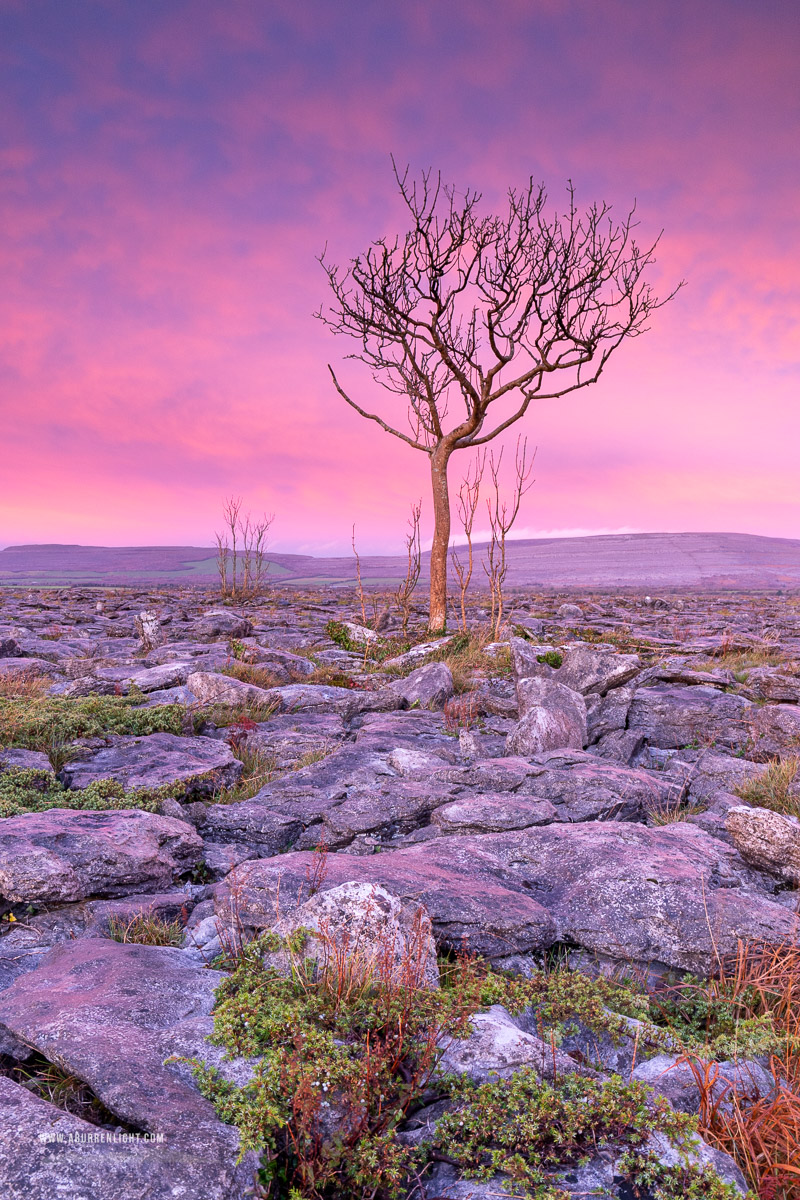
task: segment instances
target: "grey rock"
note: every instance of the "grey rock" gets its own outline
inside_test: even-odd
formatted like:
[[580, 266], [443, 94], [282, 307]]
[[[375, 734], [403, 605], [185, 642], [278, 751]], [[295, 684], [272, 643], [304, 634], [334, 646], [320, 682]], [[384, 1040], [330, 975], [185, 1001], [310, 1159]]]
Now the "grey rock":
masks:
[[436, 808], [431, 817], [431, 822], [444, 834], [498, 832], [548, 824], [559, 819], [557, 809], [551, 801], [534, 797], [515, 797], [502, 792], [459, 796], [456, 800]]
[[206, 671], [193, 671], [187, 676], [186, 685], [201, 703], [219, 703], [228, 705], [273, 704], [277, 707], [274, 689], [263, 689], [230, 676]]
[[766, 898], [742, 890], [749, 881], [746, 866], [730, 848], [690, 824], [678, 823], [651, 830], [635, 823], [594, 823], [571, 825], [556, 824], [505, 834], [486, 835], [480, 839], [442, 838], [431, 844], [443, 858], [455, 850], [466, 852], [465, 842], [481, 848], [474, 872], [493, 860], [501, 867], [500, 878], [526, 890], [550, 912], [561, 937], [608, 959], [710, 974], [721, 955], [735, 953], [739, 941], [795, 941], [798, 935], [791, 914]]
[[612, 689], [618, 688], [632, 680], [641, 671], [641, 662], [637, 654], [621, 654], [612, 645], [572, 642], [560, 648], [563, 660], [560, 668], [555, 669], [555, 675], [559, 682], [584, 695], [597, 695], [604, 696]]
[[[181, 950], [85, 939], [50, 950], [37, 969], [21, 977], [0, 996], [0, 1021], [4, 1028], [87, 1083], [108, 1109], [123, 1121], [151, 1134], [163, 1134], [165, 1140], [122, 1150], [111, 1142], [92, 1146], [16, 1141], [9, 1136], [4, 1142], [0, 1167], [9, 1195], [50, 1199], [59, 1180], [76, 1196], [172, 1199], [177, 1193], [217, 1200], [241, 1200], [253, 1178], [256, 1156], [249, 1155], [237, 1166], [238, 1136], [234, 1128], [219, 1121], [210, 1102], [201, 1097], [186, 1066], [164, 1063], [171, 1053], [197, 1055], [233, 1077], [247, 1078], [238, 1064], [224, 1064], [220, 1052], [207, 1043], [214, 992], [224, 976], [192, 964]], [[85, 1123], [40, 1100], [31, 1108], [16, 1088], [3, 1086], [0, 1096], [6, 1110], [5, 1131], [41, 1129], [84, 1133]]]
[[575, 604], [565, 603], [560, 606], [557, 610], [557, 616], [563, 620], [581, 620], [584, 615], [582, 609]]
[[288, 677], [301, 675], [305, 676], [312, 675], [316, 669], [315, 664], [309, 659], [282, 649], [270, 646], [261, 640], [257, 633], [255, 640], [259, 648], [259, 655], [255, 661], [271, 667], [279, 667], [284, 669]]
[[69, 789], [84, 788], [97, 779], [118, 779], [127, 791], [139, 788], [158, 788], [165, 785], [180, 784], [186, 798], [210, 795], [222, 788], [233, 785], [241, 775], [243, 767], [226, 743], [207, 737], [185, 737], [164, 733], [155, 733], [142, 738], [118, 737], [112, 746], [97, 752], [88, 759], [67, 763], [59, 776]]
[[636, 760], [645, 742], [644, 735], [632, 730], [623, 729], [604, 734], [592, 748], [593, 752], [602, 757], [628, 765], [632, 765]]
[[[741, 1059], [734, 1061], [725, 1061], [697, 1064], [699, 1071], [708, 1083], [712, 1100], [722, 1112], [731, 1112], [731, 1103], [726, 1098], [734, 1088], [739, 1097], [747, 1097], [753, 1101], [773, 1095], [775, 1091], [775, 1080], [758, 1062]], [[682, 1054], [660, 1054], [639, 1063], [633, 1070], [633, 1078], [646, 1083], [659, 1093], [667, 1097], [674, 1109], [695, 1114], [701, 1108], [701, 1099], [695, 1075]]]
[[418, 668], [402, 679], [390, 684], [387, 689], [393, 692], [409, 706], [416, 705], [426, 708], [440, 708], [454, 693], [453, 677], [449, 668], [445, 663], [429, 663]]
[[[393, 894], [419, 901], [429, 912], [438, 946], [457, 950], [464, 948], [494, 959], [515, 952], [527, 953], [551, 945], [556, 936], [553, 922], [541, 905], [523, 890], [506, 886], [497, 873], [491, 874], [478, 847], [483, 839], [439, 838], [414, 847], [366, 856], [328, 854], [325, 876], [320, 884], [320, 892], [350, 881], [378, 883]], [[308, 881], [315, 869], [315, 858], [310, 852], [296, 852], [242, 864], [215, 888], [215, 905], [223, 920], [230, 912], [232, 887], [238, 893], [237, 907], [244, 924], [255, 929], [273, 927], [277, 904], [293, 905], [299, 897], [308, 896]], [[438, 848], [447, 842], [451, 844], [439, 853]]]
[[629, 710], [628, 728], [643, 735], [650, 745], [663, 748], [683, 747], [693, 742], [707, 744], [711, 741], [734, 747], [745, 743], [748, 736], [748, 723], [754, 710], [751, 703], [739, 696], [724, 694], [708, 686], [686, 687], [657, 686], [637, 690]]
[[508, 753], [526, 756], [538, 755], [545, 751], [562, 747], [583, 749], [587, 741], [586, 705], [582, 696], [554, 680], [533, 677], [518, 681], [517, 687], [521, 719], [509, 737], [507, 743]]
[[162, 640], [161, 622], [157, 613], [147, 610], [143, 610], [135, 617], [134, 622], [135, 631], [142, 649], [147, 652], [155, 648]]
[[342, 624], [347, 633], [350, 641], [358, 645], [369, 645], [376, 644], [379, 640], [378, 634], [373, 630], [361, 624], [344, 620]]
[[198, 641], [212, 641], [217, 638], [241, 639], [251, 635], [253, 631], [252, 623], [245, 617], [237, 614], [230, 610], [209, 610], [198, 620], [193, 623], [190, 628], [190, 636]]
[[759, 869], [766, 871], [796, 886], [800, 883], [800, 822], [797, 818], [762, 808], [739, 805], [728, 808], [725, 820], [725, 829], [734, 845], [745, 861]]
[[528, 1032], [524, 1032], [502, 1005], [492, 1005], [487, 1011], [476, 1013], [470, 1020], [470, 1035], [465, 1038], [453, 1038], [447, 1044], [439, 1064], [440, 1071], [466, 1075], [476, 1083], [485, 1083], [496, 1077], [507, 1079], [522, 1068], [532, 1068], [541, 1078], [550, 1080], [567, 1074], [582, 1073], [581, 1066], [566, 1054]]
[[258, 723], [257, 728], [247, 733], [246, 746], [274, 756], [277, 769], [293, 768], [301, 759], [313, 754], [326, 754], [343, 741], [346, 735], [345, 722], [340, 714], [305, 712], [301, 714], [283, 714]]
[[748, 1193], [747, 1183], [742, 1173], [732, 1158], [727, 1154], [708, 1145], [698, 1138], [689, 1139], [684, 1146], [675, 1147], [663, 1133], [652, 1133], [643, 1147], [644, 1152], [652, 1153], [663, 1166], [679, 1168], [685, 1164], [709, 1168], [716, 1172], [723, 1182], [736, 1189], [741, 1196], [745, 1197]]
[[45, 659], [34, 657], [9, 657], [0, 657], [0, 677], [39, 676], [49, 677], [55, 679], [63, 677], [57, 665]]
[[176, 704], [189, 707], [199, 704], [199, 698], [186, 686], [177, 686], [172, 688], [161, 689], [148, 693], [145, 700], [134, 707], [141, 708], [154, 707], [163, 705]]
[[[349, 882], [311, 896], [274, 923], [272, 931], [285, 940], [301, 928], [310, 932], [302, 951], [302, 958], [315, 960], [317, 976], [335, 970], [343, 955], [348, 958], [349, 979], [374, 978], [412, 988], [421, 986], [439, 988], [439, 973], [430, 917], [421, 903], [394, 895], [377, 883]], [[264, 963], [286, 974], [291, 974], [292, 962], [286, 950], [264, 953]]]
[[754, 710], [751, 727], [756, 754], [763, 757], [773, 757], [796, 756], [800, 742], [800, 709], [797, 705], [777, 704], [769, 704]]
[[747, 672], [746, 687], [749, 692], [759, 699], [786, 704], [800, 704], [800, 676], [787, 674], [775, 669], [763, 667], [751, 669]]
[[189, 662], [176, 661], [143, 669], [130, 674], [127, 679], [128, 685], [144, 693], [148, 693], [163, 689], [167, 689], [186, 684], [189, 675], [194, 669], [193, 665]]
[[0, 749], [0, 773], [10, 769], [26, 770], [31, 769], [52, 772], [51, 764], [46, 754], [42, 752], [16, 748]]
[[402, 669], [422, 663], [426, 658], [447, 646], [453, 639], [449, 636], [418, 644], [406, 652], [385, 661], [383, 666]]
[[160, 892], [171, 887], [174, 876], [190, 869], [200, 859], [203, 844], [194, 829], [183, 822], [137, 810], [82, 811], [55, 809], [7, 818], [0, 823], [0, 895], [11, 902], [69, 902], [92, 896], [117, 896], [136, 890]]
[[592, 695], [587, 697], [587, 738], [590, 745], [611, 733], [626, 731], [629, 709], [635, 693], [635, 685], [631, 685], [616, 687], [603, 697]]

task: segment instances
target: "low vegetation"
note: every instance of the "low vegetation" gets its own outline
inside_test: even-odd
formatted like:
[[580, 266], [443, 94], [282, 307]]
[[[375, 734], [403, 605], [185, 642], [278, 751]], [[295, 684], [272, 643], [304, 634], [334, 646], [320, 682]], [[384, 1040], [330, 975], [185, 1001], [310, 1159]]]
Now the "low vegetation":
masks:
[[65, 743], [80, 738], [107, 737], [113, 734], [143, 736], [159, 732], [181, 734], [185, 710], [179, 705], [167, 705], [137, 708], [145, 697], [133, 694], [126, 696], [109, 696], [93, 695], [77, 698], [46, 696], [35, 698], [0, 698], [0, 746], [46, 751], [54, 742]]
[[113, 915], [109, 920], [109, 938], [121, 943], [133, 943], [157, 946], [182, 946], [185, 932], [180, 919], [170, 922], [156, 915], [138, 914], [128, 920]]
[[[541, 972], [530, 980], [498, 973], [480, 961], [459, 956], [441, 962], [442, 988], [423, 987], [421, 958], [414, 942], [401, 963], [358, 972], [341, 952], [324, 956], [325, 967], [304, 957], [305, 930], [285, 940], [265, 933], [240, 949], [231, 975], [218, 989], [213, 1040], [232, 1054], [258, 1060], [252, 1082], [240, 1088], [200, 1061], [191, 1060], [201, 1090], [214, 1102], [221, 1117], [239, 1128], [242, 1147], [262, 1154], [261, 1180], [266, 1195], [294, 1200], [364, 1200], [368, 1197], [399, 1198], [437, 1162], [453, 1163], [464, 1177], [478, 1181], [504, 1175], [508, 1193], [539, 1200], [565, 1198], [553, 1171], [586, 1161], [606, 1141], [625, 1151], [624, 1166], [632, 1189], [648, 1186], [659, 1200], [688, 1196], [727, 1200], [736, 1194], [710, 1170], [691, 1167], [662, 1168], [645, 1147], [650, 1132], [664, 1132], [678, 1145], [689, 1149], [698, 1119], [677, 1112], [640, 1082], [567, 1074], [546, 1083], [528, 1068], [481, 1085], [438, 1071], [441, 1052], [450, 1040], [468, 1035], [471, 1015], [499, 1002], [513, 1012], [533, 1008], [545, 1037], [556, 1044], [577, 1020], [621, 1038], [627, 1033], [626, 1015], [648, 1016], [649, 997], [613, 980], [596, 980], [568, 971]], [[397, 1135], [403, 1123], [432, 1102], [449, 1101], [429, 1136], [415, 1145]], [[264, 962], [264, 954], [277, 951], [288, 957], [289, 971], [284, 975]], [[646, 1026], [658, 1042], [660, 1027], [649, 1021]]]
[[157, 811], [164, 799], [181, 797], [185, 790], [184, 785], [174, 784], [155, 789], [137, 788], [126, 792], [121, 782], [114, 779], [93, 780], [87, 787], [77, 790], [66, 789], [48, 770], [13, 768], [0, 772], [0, 817], [9, 817], [32, 812], [40, 812], [55, 808], [98, 810], [137, 808], [152, 812]]
[[739, 785], [734, 790], [736, 795], [751, 805], [769, 809], [779, 813], [800, 817], [800, 760], [796, 756], [769, 763], [762, 774]]

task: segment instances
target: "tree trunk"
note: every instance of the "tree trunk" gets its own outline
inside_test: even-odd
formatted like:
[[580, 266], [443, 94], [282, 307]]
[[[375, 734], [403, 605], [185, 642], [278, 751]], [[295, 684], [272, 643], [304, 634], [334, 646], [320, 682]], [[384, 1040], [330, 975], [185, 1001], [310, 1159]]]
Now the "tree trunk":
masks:
[[434, 530], [430, 562], [430, 604], [429, 629], [431, 633], [444, 633], [446, 629], [447, 605], [447, 570], [451, 523], [447, 471], [449, 459], [452, 452], [450, 445], [440, 443], [431, 454], [431, 473], [434, 516]]

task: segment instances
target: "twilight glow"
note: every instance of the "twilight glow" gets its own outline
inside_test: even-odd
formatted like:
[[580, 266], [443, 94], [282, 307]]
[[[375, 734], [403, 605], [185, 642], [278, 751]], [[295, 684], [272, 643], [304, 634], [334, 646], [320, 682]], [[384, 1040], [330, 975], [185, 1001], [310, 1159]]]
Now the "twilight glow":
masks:
[[[362, 552], [396, 552], [403, 539], [409, 501], [422, 496], [430, 518], [426, 459], [358, 418], [332, 392], [326, 362], [368, 409], [380, 390], [311, 314], [327, 298], [318, 253], [344, 263], [377, 236], [405, 230], [388, 156], [416, 171], [432, 166], [460, 188], [478, 188], [489, 210], [532, 175], [559, 205], [572, 178], [580, 205], [607, 199], [620, 219], [635, 197], [643, 243], [665, 229], [651, 281], [663, 293], [682, 277], [688, 284], [653, 320], [651, 332], [621, 348], [596, 386], [532, 412], [520, 429], [538, 447], [535, 486], [524, 500], [517, 534], [635, 530], [731, 530], [800, 538], [798, 190], [800, 22], [791, 0], [650, 0], [406, 0], [402, 5], [370, 0], [0, 0], [0, 543], [210, 544], [224, 496], [240, 493], [252, 510], [275, 512], [274, 548], [325, 553], [347, 549], [354, 522]], [[468, 465], [464, 454], [451, 464], [454, 484]]]

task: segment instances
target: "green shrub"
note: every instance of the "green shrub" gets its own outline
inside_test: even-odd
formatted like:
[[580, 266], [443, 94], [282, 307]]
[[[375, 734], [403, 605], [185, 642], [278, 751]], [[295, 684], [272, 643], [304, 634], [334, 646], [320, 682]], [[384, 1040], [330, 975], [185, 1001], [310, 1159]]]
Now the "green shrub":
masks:
[[[681, 1195], [726, 1200], [735, 1194], [713, 1174], [684, 1167], [662, 1171], [643, 1149], [651, 1131], [660, 1130], [681, 1146], [691, 1140], [697, 1119], [677, 1112], [642, 1084], [567, 1075], [549, 1085], [529, 1069], [482, 1085], [437, 1071], [441, 1048], [452, 1038], [468, 1035], [470, 1016], [491, 1004], [501, 1003], [518, 1012], [534, 1003], [546, 1023], [580, 1016], [613, 1028], [620, 1018], [604, 1006], [611, 1000], [642, 1015], [648, 1000], [613, 982], [558, 971], [529, 980], [495, 973], [476, 960], [457, 958], [441, 963], [442, 988], [434, 990], [399, 980], [354, 975], [341, 954], [323, 972], [302, 957], [304, 930], [287, 941], [266, 933], [241, 949], [234, 971], [218, 988], [212, 1040], [230, 1054], [257, 1058], [253, 1080], [241, 1088], [199, 1060], [189, 1060], [202, 1093], [212, 1100], [221, 1118], [239, 1129], [242, 1149], [262, 1153], [261, 1182], [270, 1194], [290, 1200], [397, 1200], [433, 1160], [452, 1161], [467, 1178], [487, 1179], [498, 1172], [508, 1175], [513, 1194], [537, 1200], [556, 1200], [566, 1194], [552, 1182], [553, 1170], [590, 1158], [598, 1144], [608, 1140], [631, 1151], [630, 1180], [658, 1176], [653, 1200]], [[412, 1148], [395, 1136], [408, 1115], [430, 1101], [431, 1094], [453, 1102], [430, 1140]], [[264, 953], [286, 952], [291, 965], [288, 977], [263, 963]]]
[[335, 620], [329, 620], [325, 627], [325, 632], [329, 638], [343, 649], [349, 651], [357, 651], [362, 648], [353, 642], [346, 628], [343, 623]]
[[537, 656], [537, 662], [544, 664], [556, 669], [561, 667], [563, 662], [563, 657], [558, 651], [552, 650]]
[[[552, 1182], [553, 1171], [579, 1164], [592, 1156], [598, 1144], [605, 1142], [640, 1151], [653, 1131], [667, 1135], [674, 1144], [690, 1148], [697, 1126], [697, 1118], [673, 1110], [667, 1099], [638, 1082], [625, 1082], [617, 1076], [604, 1081], [567, 1074], [551, 1084], [542, 1080], [532, 1068], [523, 1068], [507, 1078], [476, 1085], [466, 1077], [449, 1077], [449, 1090], [456, 1107], [439, 1118], [429, 1150], [457, 1165], [464, 1177], [487, 1181], [498, 1173], [508, 1175], [513, 1194], [545, 1200], [556, 1200], [566, 1194]], [[674, 1169], [662, 1169], [655, 1196], [701, 1196], [716, 1200], [737, 1196], [739, 1192], [722, 1184], [716, 1173], [681, 1168], [681, 1187], [693, 1182], [695, 1190], [677, 1190], [673, 1185]], [[645, 1153], [629, 1161], [631, 1176], [657, 1171], [658, 1162]]]
[[78, 738], [105, 737], [111, 734], [143, 736], [158, 732], [181, 733], [185, 710], [179, 705], [166, 705], [143, 708], [132, 707], [142, 700], [141, 694], [126, 696], [91, 696], [76, 698], [52, 696], [30, 699], [0, 699], [0, 746], [15, 747], [46, 751], [55, 743], [68, 743]]
[[185, 788], [180, 784], [166, 785], [157, 789], [140, 788], [126, 792], [119, 780], [107, 779], [94, 781], [85, 788], [78, 790], [67, 790], [48, 770], [11, 768], [0, 773], [0, 818], [57, 808], [100, 810], [136, 808], [155, 812], [163, 800], [183, 795]]

